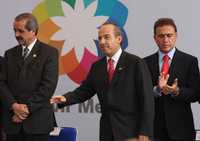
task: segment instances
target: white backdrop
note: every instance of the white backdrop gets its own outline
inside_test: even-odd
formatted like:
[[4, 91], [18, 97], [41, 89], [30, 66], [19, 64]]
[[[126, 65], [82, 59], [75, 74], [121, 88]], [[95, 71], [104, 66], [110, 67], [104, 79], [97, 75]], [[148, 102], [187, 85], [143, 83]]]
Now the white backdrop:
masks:
[[[127, 21], [125, 25], [125, 30], [127, 34], [128, 38], [128, 42], [129, 46], [126, 50], [131, 53], [135, 54], [141, 57], [148, 55], [156, 51], [157, 48], [153, 40], [153, 26], [154, 22], [157, 18], [164, 17], [170, 17], [174, 19], [177, 25], [178, 29], [178, 33], [177, 48], [178, 48], [193, 55], [198, 57], [200, 62], [200, 49], [199, 45], [200, 21], [199, 15], [200, 11], [200, 1], [198, 0], [183, 1], [177, 0], [170, 0], [166, 1], [162, 0], [154, 0], [150, 1], [144, 0], [121, 0], [120, 2], [124, 4], [128, 9], [128, 17]], [[97, 101], [96, 96], [94, 99], [82, 105], [78, 105], [72, 106], [64, 111], [60, 111], [56, 112], [56, 118], [59, 126], [70, 126], [78, 128], [78, 141], [94, 141], [98, 140], [99, 124], [99, 116], [100, 118], [98, 101]], [[43, 0], [1, 0], [0, 11], [0, 32], [1, 42], [0, 55], [3, 55], [5, 50], [10, 48], [17, 44], [15, 40], [14, 34], [12, 26], [13, 18], [18, 14], [22, 12], [32, 12], [33, 8], [39, 4]], [[63, 94], [69, 90], [71, 90], [78, 86], [78, 84], [74, 83], [70, 78], [65, 75], [59, 76], [59, 82], [56, 90], [55, 95]], [[200, 129], [200, 104], [196, 103], [192, 105], [195, 121], [195, 125], [196, 129]]]

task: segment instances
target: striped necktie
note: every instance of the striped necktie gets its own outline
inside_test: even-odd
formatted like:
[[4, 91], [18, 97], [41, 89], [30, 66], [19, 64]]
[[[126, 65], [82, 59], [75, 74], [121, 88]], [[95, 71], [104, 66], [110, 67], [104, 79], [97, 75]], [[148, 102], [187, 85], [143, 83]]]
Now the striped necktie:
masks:
[[22, 54], [24, 61], [28, 55], [29, 50], [28, 47], [25, 47], [23, 50], [23, 56]]

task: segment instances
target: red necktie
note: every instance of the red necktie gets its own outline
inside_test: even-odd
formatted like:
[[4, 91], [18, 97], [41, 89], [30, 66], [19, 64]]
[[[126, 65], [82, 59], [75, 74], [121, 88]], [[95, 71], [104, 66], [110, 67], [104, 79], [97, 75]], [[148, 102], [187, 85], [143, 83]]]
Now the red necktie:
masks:
[[169, 68], [169, 59], [170, 59], [168, 55], [164, 55], [163, 59], [163, 63], [161, 71], [165, 76], [168, 74]]
[[112, 80], [112, 79], [114, 72], [114, 63], [113, 65], [114, 61], [110, 58], [109, 60], [108, 58], [108, 72], [109, 80], [109, 84]]

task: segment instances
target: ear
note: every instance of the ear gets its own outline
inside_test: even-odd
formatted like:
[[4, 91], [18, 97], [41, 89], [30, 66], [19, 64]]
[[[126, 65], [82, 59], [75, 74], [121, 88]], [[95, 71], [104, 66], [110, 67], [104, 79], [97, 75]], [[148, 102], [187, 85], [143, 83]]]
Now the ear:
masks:
[[157, 43], [156, 35], [153, 36], [155, 42]]
[[154, 40], [156, 39], [156, 35], [153, 36]]
[[119, 43], [121, 43], [123, 38], [121, 37], [123, 36], [118, 36], [117, 39]]
[[30, 31], [30, 32], [35, 35], [36, 35], [36, 32], [33, 30]]
[[178, 37], [178, 33], [176, 32], [175, 31], [176, 39]]

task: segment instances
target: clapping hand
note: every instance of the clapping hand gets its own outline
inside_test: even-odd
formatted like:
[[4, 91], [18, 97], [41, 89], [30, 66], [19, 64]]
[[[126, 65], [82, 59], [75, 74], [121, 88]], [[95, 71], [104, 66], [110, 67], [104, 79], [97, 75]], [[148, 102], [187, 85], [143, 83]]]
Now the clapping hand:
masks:
[[160, 90], [164, 90], [163, 89], [167, 84], [169, 78], [169, 74], [165, 75], [162, 73], [161, 72], [159, 77], [158, 84], [158, 88], [159, 86]]
[[162, 90], [162, 91], [165, 95], [169, 94], [173, 94], [178, 95], [179, 94], [178, 91], [179, 87], [178, 89], [178, 79], [176, 78], [171, 86], [169, 85], [164, 86]]
[[172, 94], [172, 93], [176, 95], [179, 93], [177, 93], [178, 91], [178, 79], [176, 78], [171, 86], [167, 84], [169, 78], [169, 74], [168, 73], [165, 77], [165, 75], [161, 73], [159, 77], [158, 85], [161, 91], [164, 95]]

